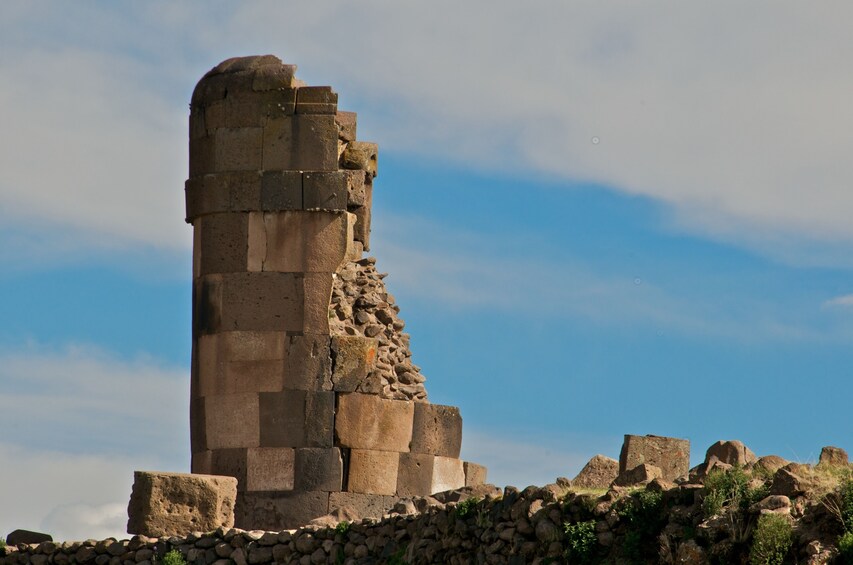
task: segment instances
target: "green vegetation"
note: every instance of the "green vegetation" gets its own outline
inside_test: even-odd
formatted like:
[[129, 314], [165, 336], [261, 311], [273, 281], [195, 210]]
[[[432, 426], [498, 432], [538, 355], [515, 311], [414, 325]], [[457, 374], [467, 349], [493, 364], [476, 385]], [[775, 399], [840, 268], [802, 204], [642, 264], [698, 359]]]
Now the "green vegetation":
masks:
[[183, 555], [178, 550], [174, 549], [164, 555], [162, 561], [162, 565], [188, 565]]
[[853, 477], [848, 470], [841, 479], [837, 493], [833, 493], [833, 495], [828, 495], [827, 499], [833, 502], [826, 506], [834, 513], [841, 523], [844, 532], [839, 538], [837, 543], [841, 562], [853, 565]]
[[335, 532], [342, 535], [346, 535], [350, 528], [350, 522], [346, 521], [340, 521], [335, 527]]
[[481, 503], [481, 498], [477, 497], [472, 497], [459, 502], [456, 506], [455, 511], [458, 518], [465, 518], [469, 516], [480, 501]]
[[765, 514], [760, 517], [754, 534], [749, 556], [751, 565], [781, 565], [793, 542], [792, 526], [789, 519], [785, 516], [777, 514]]
[[6, 543], [5, 538], [1, 537], [0, 538], [0, 548], [4, 548], [6, 547]]
[[765, 498], [769, 492], [769, 487], [763, 479], [760, 486], [750, 486], [753, 479], [742, 467], [736, 466], [728, 470], [714, 470], [706, 478], [704, 484], [707, 492], [703, 501], [703, 510], [706, 518], [716, 515], [737, 513], [741, 510], [745, 510], [750, 505]]
[[657, 537], [665, 524], [666, 518], [663, 512], [663, 494], [645, 489], [634, 492], [630, 497], [620, 499], [615, 507], [616, 512], [620, 518], [628, 523], [628, 531], [625, 535], [623, 550], [626, 558], [633, 562], [642, 562], [645, 558], [655, 556], [658, 548]]
[[853, 532], [848, 531], [841, 536], [838, 541], [838, 548], [841, 562], [847, 564], [853, 564]]
[[598, 543], [595, 531], [595, 520], [573, 523], [564, 523], [564, 531], [566, 535], [566, 560], [570, 563], [577, 563], [581, 564], [592, 563], [593, 554]]

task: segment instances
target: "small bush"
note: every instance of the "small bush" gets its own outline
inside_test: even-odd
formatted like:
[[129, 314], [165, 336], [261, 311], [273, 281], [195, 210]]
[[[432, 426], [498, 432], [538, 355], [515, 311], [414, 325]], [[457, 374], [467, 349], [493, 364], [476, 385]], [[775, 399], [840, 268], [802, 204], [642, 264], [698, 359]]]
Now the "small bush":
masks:
[[791, 546], [793, 541], [792, 526], [787, 517], [777, 514], [765, 514], [760, 517], [754, 534], [749, 556], [751, 565], [781, 565]]
[[473, 510], [476, 506], [481, 500], [479, 497], [472, 497], [462, 501], [458, 503], [455, 509], [457, 517], [461, 518], [465, 518], [470, 515]]
[[595, 532], [595, 520], [585, 521], [586, 522], [568, 523], [564, 524], [564, 531], [566, 535], [566, 557], [568, 562], [573, 563], [591, 563], [593, 554], [598, 542]]
[[346, 521], [340, 521], [335, 527], [335, 532], [339, 534], [346, 535], [350, 528], [350, 522]]
[[183, 555], [177, 550], [173, 549], [164, 556], [162, 560], [162, 565], [188, 565]]
[[839, 538], [838, 543], [838, 548], [841, 562], [847, 564], [853, 565], [853, 532], [848, 531]]
[[841, 480], [840, 485], [841, 517], [843, 526], [846, 532], [853, 532], [853, 479], [849, 475]]
[[4, 548], [6, 547], [6, 543], [5, 538], [1, 537], [0, 538], [0, 548]]

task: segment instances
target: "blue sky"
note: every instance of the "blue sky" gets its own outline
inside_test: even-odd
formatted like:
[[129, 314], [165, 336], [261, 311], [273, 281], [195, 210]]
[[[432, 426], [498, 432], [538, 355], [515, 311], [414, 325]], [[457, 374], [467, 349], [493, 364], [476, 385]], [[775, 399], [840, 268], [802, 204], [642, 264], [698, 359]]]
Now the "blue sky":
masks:
[[755, 451], [808, 462], [827, 444], [849, 448], [853, 325], [853, 206], [851, 144], [849, 5], [830, 1], [818, 9], [792, 2], [722, 3], [704, 6], [657, 2], [570, 3], [434, 2], [415, 7], [375, 2], [288, 5], [275, 2], [77, 3], [7, 1], [0, 5], [0, 379], [0, 484], [4, 484], [0, 536], [18, 527], [49, 531], [66, 540], [122, 533], [133, 469], [188, 470], [191, 230], [183, 221], [187, 108], [193, 85], [210, 67], [230, 56], [271, 53], [299, 66], [298, 76], [310, 84], [332, 84], [340, 94], [340, 107], [359, 113], [359, 138], [380, 143], [380, 162], [374, 200], [373, 253], [399, 303], [433, 402], [460, 406], [465, 420], [464, 457], [489, 465], [493, 482], [521, 486], [573, 475], [596, 452], [617, 457], [623, 433], [689, 437], [694, 464], [717, 439], [741, 439]]

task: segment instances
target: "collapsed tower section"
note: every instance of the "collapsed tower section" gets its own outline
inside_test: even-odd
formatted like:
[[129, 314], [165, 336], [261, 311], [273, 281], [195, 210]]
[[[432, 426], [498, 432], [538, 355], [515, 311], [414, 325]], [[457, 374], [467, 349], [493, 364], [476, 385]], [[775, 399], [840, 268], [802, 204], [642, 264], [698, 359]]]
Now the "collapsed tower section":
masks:
[[337, 110], [337, 94], [328, 86], [306, 86], [294, 77], [295, 68], [270, 55], [229, 59], [208, 72], [194, 89], [190, 115], [190, 173], [185, 186], [187, 222], [193, 224], [193, 348], [190, 413], [193, 473], [235, 476], [239, 483], [234, 525], [248, 529], [280, 529], [298, 526], [338, 508], [349, 507], [364, 516], [383, 514], [401, 496], [424, 495], [485, 481], [485, 468], [459, 460], [462, 421], [457, 407], [428, 404], [423, 375], [411, 359], [409, 341], [392, 294], [388, 293], [374, 259], [368, 257], [373, 183], [377, 170], [377, 145], [356, 140], [356, 114]]

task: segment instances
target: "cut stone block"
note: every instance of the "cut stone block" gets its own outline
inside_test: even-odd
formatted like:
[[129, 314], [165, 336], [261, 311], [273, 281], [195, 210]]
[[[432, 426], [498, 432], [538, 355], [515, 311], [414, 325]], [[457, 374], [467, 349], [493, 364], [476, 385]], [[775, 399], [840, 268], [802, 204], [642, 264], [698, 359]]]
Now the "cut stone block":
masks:
[[466, 480], [464, 466], [462, 460], [425, 454], [411, 453], [400, 453], [399, 458], [399, 463], [397, 489], [397, 495], [402, 497], [409, 496], [425, 496], [444, 491], [464, 487]]
[[248, 236], [248, 215], [244, 213], [219, 213], [205, 216], [197, 219], [193, 228], [199, 232], [198, 240], [199, 246], [197, 250], [199, 270], [196, 276], [218, 273], [246, 272], [247, 268]]
[[128, 507], [128, 533], [153, 537], [184, 535], [194, 531], [211, 531], [220, 527], [229, 528], [234, 525], [234, 508], [237, 491], [237, 480], [230, 477], [169, 473], [160, 473], [136, 471], [134, 475], [134, 483]]
[[677, 478], [688, 473], [690, 447], [689, 440], [651, 435], [642, 436], [632, 435], [625, 435], [619, 461], [619, 475], [623, 474], [642, 464], [652, 465], [661, 469], [663, 479], [673, 481]]
[[216, 172], [215, 159], [215, 142], [213, 136], [205, 136], [190, 140], [189, 149], [189, 173], [192, 178]]
[[299, 88], [297, 92], [296, 109], [296, 114], [336, 114], [337, 110], [338, 96], [329, 86], [305, 86]]
[[208, 135], [213, 136], [216, 130], [222, 128], [226, 127], [225, 113], [226, 104], [225, 99], [223, 99], [212, 102], [204, 107], [204, 114], [205, 126]]
[[329, 311], [334, 280], [332, 272], [308, 272], [303, 275], [304, 315], [303, 333], [327, 336], [330, 334]]
[[487, 467], [474, 463], [465, 461], [463, 464], [463, 468], [465, 476], [465, 487], [484, 485], [487, 481]]
[[195, 291], [197, 335], [230, 331], [303, 331], [304, 300], [302, 280], [291, 273], [262, 272], [207, 275], [199, 278]]
[[349, 229], [349, 220], [346, 212], [312, 211], [281, 211], [283, 212], [249, 213], [249, 228], [248, 263], [250, 270], [289, 273], [320, 272], [330, 274], [336, 272], [347, 256]]
[[397, 497], [392, 496], [346, 492], [332, 492], [329, 497], [329, 508], [330, 512], [334, 511], [338, 509], [349, 508], [353, 510], [360, 518], [380, 518], [392, 508], [397, 501]]
[[262, 154], [262, 146], [264, 129], [260, 127], [243, 127], [239, 128], [221, 128], [216, 131], [214, 137], [214, 155], [215, 171], [205, 171], [208, 172], [241, 171], [249, 170], [254, 171], [263, 169]]
[[191, 449], [193, 453], [207, 450], [205, 407], [205, 400], [203, 397], [193, 396], [190, 401], [190, 415]]
[[292, 490], [294, 486], [295, 452], [292, 448], [253, 448], [247, 450], [247, 474], [246, 491], [277, 491]]
[[595, 489], [608, 488], [619, 475], [619, 462], [614, 459], [598, 454], [591, 458], [579, 473], [571, 482], [572, 486], [580, 488], [586, 488]]
[[294, 489], [301, 491], [317, 491], [338, 492], [342, 490], [343, 465], [340, 449], [336, 448], [296, 448], [295, 481]]
[[284, 388], [295, 390], [332, 390], [330, 340], [328, 336], [309, 334], [311, 335], [298, 335], [290, 337], [284, 381]]
[[303, 209], [303, 177], [301, 171], [264, 171], [262, 178], [260, 204], [260, 208], [265, 211], [298, 210]]
[[247, 483], [247, 448], [230, 448], [226, 449], [207, 450], [199, 453], [193, 453], [191, 466], [192, 472], [196, 474], [217, 475], [233, 477], [237, 480], [238, 493], [244, 491]]
[[294, 77], [296, 69], [296, 65], [289, 65], [282, 64], [278, 65], [267, 65], [256, 70], [254, 76], [252, 85], [253, 91], [279, 91], [286, 89], [295, 96], [294, 81]]
[[615, 486], [630, 486], [645, 485], [656, 479], [662, 478], [662, 470], [658, 467], [654, 465], [643, 463], [626, 471], [618, 476], [614, 482]]
[[272, 492], [248, 492], [239, 497], [235, 514], [235, 527], [248, 530], [280, 531], [286, 529], [293, 529], [308, 524], [312, 519], [328, 514], [329, 493], [320, 491], [310, 492], [274, 491]]
[[348, 195], [348, 176], [346, 171], [320, 171], [303, 173], [303, 204], [305, 209], [334, 210], [346, 210]]
[[249, 447], [258, 447], [260, 443], [259, 412], [259, 406], [258, 393], [240, 393], [205, 397], [205, 432], [208, 449], [214, 449]]
[[330, 392], [295, 390], [289, 390], [281, 392], [260, 394], [260, 446], [265, 447], [332, 447], [334, 438], [333, 434], [335, 413], [335, 404], [334, 393]]
[[262, 110], [265, 106], [265, 98], [261, 93], [255, 92], [242, 93], [238, 96], [227, 96], [224, 101], [225, 105], [225, 127], [230, 128], [261, 127], [262, 123]]
[[339, 395], [338, 411], [335, 424], [335, 430], [339, 445], [350, 448], [386, 451], [408, 452], [411, 437], [414, 407], [412, 402], [383, 399], [375, 395], [353, 393]]
[[359, 336], [336, 336], [331, 339], [333, 360], [332, 384], [335, 391], [346, 392], [354, 392], [371, 371], [375, 369], [378, 347], [378, 339]]
[[335, 120], [334, 114], [305, 114], [284, 117], [279, 119], [268, 119], [263, 129], [263, 170], [335, 171], [338, 167], [338, 130]]
[[400, 457], [396, 452], [353, 449], [350, 452], [348, 480], [346, 491], [367, 494], [394, 495], [397, 489], [398, 475], [398, 469]]
[[231, 171], [233, 172], [213, 173], [189, 179], [186, 183], [185, 187], [187, 207], [187, 220], [191, 221], [199, 216], [216, 213], [235, 212], [243, 212], [259, 209], [261, 194], [261, 174], [257, 171]]
[[410, 451], [454, 458], [458, 458], [461, 450], [462, 432], [462, 419], [458, 407], [422, 403], [415, 403], [413, 421], [413, 431]]
[[348, 144], [341, 158], [341, 167], [345, 169], [363, 170], [367, 172], [371, 177], [375, 177], [377, 173], [377, 162], [378, 146], [374, 143], [358, 141], [353, 141]]
[[357, 114], [354, 112], [342, 111], [338, 111], [336, 115], [336, 122], [339, 127], [339, 138], [347, 142], [356, 141], [357, 123]]
[[286, 354], [285, 347], [287, 336], [284, 332], [225, 332], [217, 334], [203, 335], [198, 337], [198, 359], [199, 395], [204, 396], [245, 392], [274, 392], [283, 390]]

